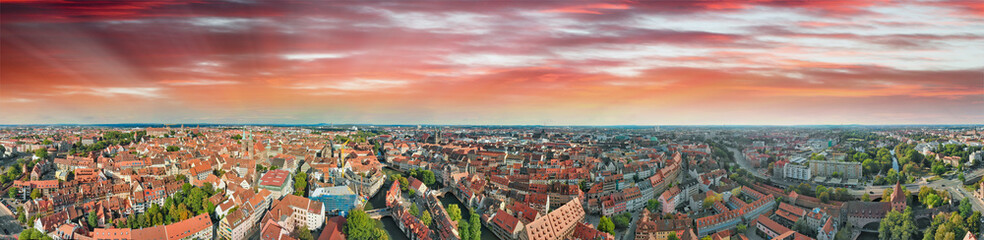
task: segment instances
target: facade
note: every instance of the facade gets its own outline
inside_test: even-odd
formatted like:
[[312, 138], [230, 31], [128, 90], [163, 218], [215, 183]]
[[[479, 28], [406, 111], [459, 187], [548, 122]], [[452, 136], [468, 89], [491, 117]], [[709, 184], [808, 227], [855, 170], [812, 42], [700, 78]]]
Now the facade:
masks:
[[490, 221], [491, 225], [490, 230], [497, 236], [501, 239], [510, 240], [520, 239], [520, 234], [523, 229], [524, 225], [522, 221], [500, 209], [498, 212], [493, 215]]
[[849, 162], [827, 161], [810, 160], [809, 163], [812, 175], [818, 177], [825, 177], [829, 178], [834, 176], [834, 173], [839, 173], [840, 178], [853, 179], [858, 179], [862, 178], [862, 167], [860, 162]]
[[805, 165], [793, 164], [789, 163], [784, 165], [783, 170], [783, 176], [786, 178], [801, 180], [810, 180], [813, 176], [812, 172], [810, 167]]
[[[337, 186], [333, 187], [319, 188], [312, 192], [311, 196], [311, 200], [322, 202], [324, 204], [324, 208], [326, 212], [334, 214], [344, 211], [348, 211], [360, 205], [359, 196], [347, 186]], [[393, 184], [394, 186], [398, 186], [398, 184]]]
[[525, 229], [525, 233], [519, 235], [521, 240], [553, 240], [568, 239], [572, 234], [577, 223], [583, 221], [585, 214], [584, 210], [579, 199], [575, 199], [568, 202], [559, 208], [536, 220], [527, 225]]
[[261, 189], [265, 189], [271, 191], [274, 199], [277, 199], [283, 196], [289, 195], [293, 193], [293, 181], [290, 172], [285, 170], [279, 169], [277, 170], [271, 170], [264, 174], [260, 179], [258, 186]]
[[310, 230], [320, 229], [324, 224], [326, 213], [322, 202], [316, 201], [303, 197], [292, 195], [285, 195], [282, 199], [274, 201], [271, 208], [261, 222], [267, 222], [267, 220], [272, 220], [289, 232], [292, 232], [296, 227], [305, 226]]

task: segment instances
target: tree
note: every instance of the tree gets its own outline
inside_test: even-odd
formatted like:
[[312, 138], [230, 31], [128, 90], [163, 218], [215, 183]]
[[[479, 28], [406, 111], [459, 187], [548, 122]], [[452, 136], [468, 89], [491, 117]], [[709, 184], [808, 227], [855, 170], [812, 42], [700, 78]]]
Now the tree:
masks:
[[651, 212], [655, 212], [660, 211], [658, 210], [662, 208], [661, 202], [655, 199], [651, 199], [647, 201], [647, 203], [646, 208]]
[[166, 151], [171, 152], [175, 152], [180, 150], [180, 147], [176, 146], [167, 146], [166, 149]]
[[423, 213], [420, 217], [420, 219], [426, 226], [430, 226], [432, 222], [432, 217], [429, 211], [423, 211]]
[[861, 198], [861, 201], [866, 202], [870, 201], [870, 197], [868, 193], [864, 193]]
[[388, 235], [384, 230], [377, 228], [368, 214], [359, 209], [355, 209], [350, 212], [345, 225], [343, 229], [349, 240], [365, 240], [388, 239]]
[[606, 216], [602, 216], [600, 220], [599, 224], [597, 228], [600, 231], [612, 234], [614, 234], [614, 231], [615, 227], [613, 222]]
[[420, 217], [420, 215], [419, 210], [416, 204], [411, 204], [409, 212], [412, 215], [416, 217]]
[[402, 191], [408, 191], [409, 187], [409, 182], [407, 178], [403, 177], [402, 176], [399, 180], [399, 183]]
[[738, 226], [737, 224], [737, 228], [736, 226], [738, 232], [741, 233], [745, 232], [747, 229], [747, 225], [743, 224], [739, 224]]
[[965, 218], [968, 218], [973, 212], [973, 207], [970, 202], [970, 198], [963, 198], [960, 202], [958, 207], [960, 215]]
[[670, 232], [667, 238], [667, 240], [681, 240], [677, 236], [675, 232]]
[[409, 192], [408, 193], [410, 197], [414, 197], [416, 193], [417, 192], [413, 189], [409, 189]]
[[89, 212], [87, 218], [87, 222], [91, 230], [92, 229], [97, 227], [97, 221], [95, 212], [93, 211], [94, 212]]
[[976, 211], [975, 211], [967, 218], [966, 218], [968, 225], [968, 231], [972, 232], [975, 234], [980, 234], [981, 232], [980, 226], [981, 220], [981, 213]]
[[624, 229], [628, 227], [630, 223], [631, 219], [631, 213], [626, 213], [617, 215], [613, 218], [613, 222], [618, 229]]
[[907, 207], [902, 213], [894, 210], [886, 214], [885, 218], [883, 218], [879, 225], [879, 238], [883, 240], [895, 239], [896, 240], [908, 240], [913, 239], [917, 232], [911, 207]]
[[48, 157], [48, 153], [46, 148], [39, 148], [34, 151], [34, 155], [41, 159], [47, 159]]
[[818, 197], [819, 200], [824, 203], [828, 203], [830, 199], [830, 195], [829, 192], [825, 192], [827, 191], [820, 193]]
[[300, 172], [294, 176], [294, 191], [293, 195], [305, 197], [303, 196], [306, 196], [307, 188], [307, 174], [303, 172]]
[[42, 196], [39, 190], [39, 189], [34, 188], [36, 189], [33, 189], [30, 195], [30, 196], [32, 199], [36, 199]]
[[451, 221], [457, 221], [461, 219], [461, 211], [458, 206], [457, 204], [449, 204], [446, 210], [448, 214]]
[[427, 185], [430, 186], [431, 186], [437, 181], [433, 172], [429, 170], [425, 170], [421, 173], [422, 177], [422, 182]]
[[469, 224], [472, 238], [477, 240], [481, 238], [481, 224], [479, 216], [475, 212], [471, 212], [470, 217]]
[[8, 189], [8, 194], [10, 198], [16, 198], [16, 196], [19, 190], [19, 188], [15, 187], [10, 187], [12, 188]]
[[307, 226], [302, 225], [296, 228], [295, 228], [292, 234], [294, 237], [300, 240], [313, 240], [314, 238], [311, 232], [307, 227]]
[[932, 208], [940, 205], [943, 201], [943, 199], [934, 193], [932, 193], [927, 196], [927, 198], [924, 202], [927, 206], [928, 208]]
[[461, 240], [471, 240], [472, 238], [469, 224], [465, 221], [462, 221], [458, 222], [458, 232]]

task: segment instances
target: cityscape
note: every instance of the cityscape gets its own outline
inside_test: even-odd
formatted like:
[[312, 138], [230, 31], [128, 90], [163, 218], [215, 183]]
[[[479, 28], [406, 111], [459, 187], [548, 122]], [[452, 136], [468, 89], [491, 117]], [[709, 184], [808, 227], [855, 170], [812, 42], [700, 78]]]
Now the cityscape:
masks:
[[973, 1], [748, 0], [692, 1], [297, 1], [263, 0], [187, 1], [158, 0], [136, 1], [0, 0], [0, 240], [749, 240], [984, 240], [984, 28], [984, 3]]

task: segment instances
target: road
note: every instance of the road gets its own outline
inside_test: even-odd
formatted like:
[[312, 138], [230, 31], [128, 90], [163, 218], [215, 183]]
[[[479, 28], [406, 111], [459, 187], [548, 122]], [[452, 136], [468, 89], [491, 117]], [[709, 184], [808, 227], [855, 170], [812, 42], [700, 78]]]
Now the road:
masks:
[[[0, 206], [0, 230], [0, 238], [4, 239], [11, 238], [16, 238], [20, 233], [23, 229], [17, 221], [16, 217], [12, 211], [17, 209], [10, 209], [8, 210], [6, 206]], [[2, 202], [7, 203], [6, 198]]]
[[754, 168], [752, 166], [745, 158], [741, 151], [731, 147], [728, 147], [728, 150], [732, 152], [736, 161], [740, 167], [751, 173], [755, 176], [759, 177], [763, 179], [768, 179], [768, 177], [760, 172]]
[[[927, 183], [923, 178], [914, 183], [904, 185], [908, 191], [915, 193], [922, 186], [927, 186], [939, 190], [945, 190], [951, 193], [951, 196], [957, 201], [967, 197], [972, 199], [974, 210], [984, 212], [984, 200], [973, 197], [973, 193], [967, 192], [963, 185], [958, 179], [945, 178]], [[848, 192], [859, 199], [863, 194], [868, 193], [873, 198], [882, 195], [885, 189], [893, 188], [895, 184], [875, 186], [867, 185], [862, 190], [852, 189], [848, 189]], [[740, 167], [753, 174], [764, 179], [770, 179], [750, 165], [741, 152], [734, 148], [728, 146], [728, 150], [732, 152], [736, 161]], [[984, 168], [980, 168], [966, 174], [968, 176], [976, 176], [984, 174]], [[787, 182], [776, 179], [772, 179], [774, 183], [786, 185], [791, 185], [792, 183]]]

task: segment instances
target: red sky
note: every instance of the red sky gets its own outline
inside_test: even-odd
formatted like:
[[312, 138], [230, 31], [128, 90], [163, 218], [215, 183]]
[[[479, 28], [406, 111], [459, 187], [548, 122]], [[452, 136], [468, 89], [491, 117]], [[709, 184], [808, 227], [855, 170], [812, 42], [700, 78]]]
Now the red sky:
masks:
[[91, 123], [296, 123], [638, 125], [716, 124], [984, 124], [984, 4], [971, 1], [755, 1], [661, 1], [651, 2], [521, 1], [463, 2], [447, 1], [406, 2], [238, 1], [146, 1], [117, 3], [106, 1], [0, 1], [0, 124]]

